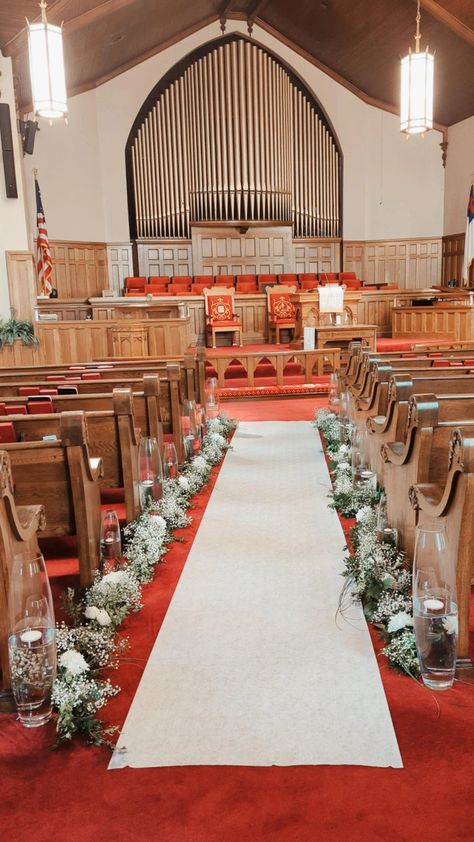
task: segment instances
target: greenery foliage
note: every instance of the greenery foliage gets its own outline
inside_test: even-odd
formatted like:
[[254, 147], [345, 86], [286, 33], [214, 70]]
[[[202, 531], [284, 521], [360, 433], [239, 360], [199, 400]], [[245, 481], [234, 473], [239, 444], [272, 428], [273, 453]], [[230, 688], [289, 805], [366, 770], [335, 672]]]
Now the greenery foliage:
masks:
[[11, 345], [17, 340], [21, 341], [23, 344], [36, 346], [40, 343], [34, 333], [34, 329], [32, 323], [26, 320], [20, 319], [16, 319], [13, 313], [8, 320], [0, 320], [0, 349], [7, 345]]

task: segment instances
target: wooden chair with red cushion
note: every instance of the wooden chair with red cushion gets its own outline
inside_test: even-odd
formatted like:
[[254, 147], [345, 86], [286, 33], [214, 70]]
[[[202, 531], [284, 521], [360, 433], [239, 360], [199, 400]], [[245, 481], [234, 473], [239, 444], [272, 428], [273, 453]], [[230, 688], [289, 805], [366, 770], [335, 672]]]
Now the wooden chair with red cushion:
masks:
[[195, 294], [196, 295], [203, 295], [204, 288], [205, 289], [207, 289], [212, 287], [212, 278], [210, 284], [193, 283], [191, 286], [191, 293]]
[[214, 286], [224, 287], [229, 288], [234, 287], [234, 282], [235, 280], [234, 275], [218, 275], [214, 277]]
[[265, 292], [266, 286], [272, 286], [277, 284], [277, 274], [258, 274], [258, 288], [259, 292]]
[[237, 293], [257, 293], [257, 277], [252, 274], [243, 274], [236, 276], [236, 289]]
[[318, 282], [322, 285], [338, 283], [338, 273], [330, 272], [318, 272], [317, 277]]
[[186, 283], [180, 283], [170, 283], [168, 287], [168, 292], [175, 296], [180, 295], [187, 295], [191, 294], [191, 288], [190, 284]]
[[362, 288], [362, 281], [358, 279], [355, 272], [338, 272], [338, 278], [339, 282], [345, 285], [347, 289], [354, 289], [356, 290]]
[[166, 288], [170, 282], [170, 277], [166, 276], [148, 276], [148, 285], [157, 286], [161, 287]]
[[146, 277], [141, 276], [139, 277], [126, 277], [124, 282], [125, 286], [125, 293], [128, 294], [132, 293], [135, 294], [145, 294], [146, 281]]
[[158, 284], [154, 285], [149, 284], [146, 288], [145, 293], [146, 295], [159, 296], [167, 296], [171, 294], [169, 291], [169, 285], [162, 285]]
[[301, 273], [298, 277], [300, 284], [301, 290], [306, 291], [310, 291], [318, 287], [318, 281], [316, 273]]
[[[234, 305], [234, 299], [235, 291], [229, 288], [215, 286], [211, 289], [204, 290], [206, 321], [206, 339], [210, 334], [211, 340], [211, 347], [216, 348], [216, 333], [227, 333], [231, 332], [233, 336], [233, 344], [242, 345], [242, 323], [235, 314]], [[234, 341], [238, 337], [238, 343]]]
[[211, 275], [195, 275], [193, 281], [193, 285], [201, 285], [205, 288], [209, 288], [213, 286], [214, 282], [214, 277]]
[[291, 295], [297, 291], [298, 288], [284, 285], [277, 285], [266, 289], [267, 299], [268, 327], [268, 341], [272, 342], [272, 332], [275, 331], [276, 337], [276, 343], [280, 345], [280, 336], [281, 330], [292, 330], [294, 334], [296, 326], [295, 319], [295, 308], [291, 300]]
[[281, 285], [293, 286], [298, 287], [298, 278], [297, 274], [293, 273], [286, 273], [278, 275], [278, 284]]

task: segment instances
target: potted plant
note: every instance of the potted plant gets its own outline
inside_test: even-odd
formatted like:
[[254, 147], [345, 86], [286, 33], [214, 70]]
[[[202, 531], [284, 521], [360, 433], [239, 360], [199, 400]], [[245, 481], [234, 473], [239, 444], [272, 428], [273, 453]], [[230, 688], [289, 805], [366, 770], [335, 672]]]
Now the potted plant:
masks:
[[30, 321], [22, 319], [16, 319], [13, 310], [8, 320], [0, 319], [0, 351], [7, 345], [11, 345], [18, 340], [27, 345], [37, 346], [39, 343], [38, 339], [35, 335], [33, 326]]

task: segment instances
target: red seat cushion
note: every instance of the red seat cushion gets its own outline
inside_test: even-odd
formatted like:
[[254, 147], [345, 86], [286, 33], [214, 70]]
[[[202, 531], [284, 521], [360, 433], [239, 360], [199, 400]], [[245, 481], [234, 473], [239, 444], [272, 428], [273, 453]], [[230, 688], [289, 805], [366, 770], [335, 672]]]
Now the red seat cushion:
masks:
[[237, 320], [231, 320], [233, 319], [225, 320], [217, 320], [213, 319], [211, 323], [212, 327], [214, 327], [235, 326], [233, 327], [241, 326], [241, 322]]
[[0, 443], [12, 443], [17, 441], [16, 433], [12, 422], [0, 422]]
[[19, 414], [28, 414], [27, 408], [25, 404], [11, 404], [6, 406], [8, 415]]

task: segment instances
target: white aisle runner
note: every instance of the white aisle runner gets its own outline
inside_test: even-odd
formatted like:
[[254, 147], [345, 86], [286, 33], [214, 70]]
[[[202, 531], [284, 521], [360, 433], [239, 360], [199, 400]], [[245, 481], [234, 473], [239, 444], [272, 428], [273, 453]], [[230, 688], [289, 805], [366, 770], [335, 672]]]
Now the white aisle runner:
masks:
[[162, 627], [156, 641], [118, 743], [126, 751], [114, 755], [109, 768], [196, 765], [257, 765], [344, 764], [402, 767], [402, 763], [369, 634], [361, 610], [352, 608], [350, 622], [335, 616], [343, 580], [341, 576], [344, 537], [337, 515], [327, 507], [329, 479], [318, 436], [308, 422], [241, 423], [228, 453]]

